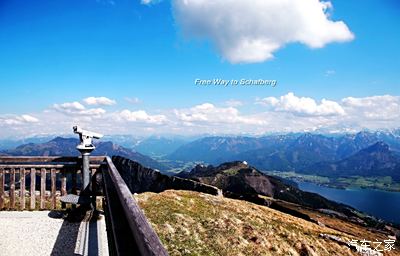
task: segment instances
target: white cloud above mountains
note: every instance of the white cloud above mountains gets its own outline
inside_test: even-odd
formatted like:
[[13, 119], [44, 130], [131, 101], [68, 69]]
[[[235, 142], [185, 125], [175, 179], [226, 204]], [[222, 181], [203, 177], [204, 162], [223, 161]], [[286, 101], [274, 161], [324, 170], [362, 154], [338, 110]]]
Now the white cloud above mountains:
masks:
[[117, 114], [117, 119], [120, 120], [131, 122], [142, 122], [150, 124], [162, 124], [166, 122], [167, 120], [166, 116], [162, 115], [149, 115], [146, 111], [142, 110], [134, 111], [127, 110], [125, 109]]
[[32, 116], [26, 114], [22, 114], [24, 115], [18, 116], [16, 118], [17, 120], [22, 122], [29, 123], [34, 123], [39, 122], [39, 119], [36, 118]]
[[365, 118], [371, 120], [378, 120], [382, 121], [395, 119], [400, 120], [400, 96], [382, 95], [384, 96], [376, 96], [361, 98], [347, 97], [342, 100], [342, 105], [349, 110], [348, 111], [355, 115], [361, 115]]
[[146, 5], [159, 3], [161, 0], [141, 0], [141, 4], [142, 4]]
[[241, 115], [238, 109], [233, 107], [217, 107], [210, 103], [203, 103], [205, 104], [198, 105], [188, 109], [175, 109], [174, 112], [177, 119], [186, 123], [187, 124], [198, 123], [196, 122], [204, 123], [208, 123], [212, 125], [227, 124], [241, 124], [262, 125], [266, 123], [262, 120], [248, 116]]
[[231, 107], [239, 107], [244, 105], [245, 104], [241, 101], [233, 99], [229, 99], [231, 100], [227, 100], [225, 103], [226, 106]]
[[274, 110], [280, 112], [288, 112], [292, 113], [296, 115], [309, 116], [324, 116], [345, 115], [345, 110], [337, 102], [324, 99], [323, 98], [319, 104], [314, 99], [307, 97], [298, 97], [291, 92], [287, 93], [289, 94], [284, 95], [279, 98], [272, 97], [268, 97], [258, 101], [258, 103], [263, 105], [270, 106]]
[[363, 97], [346, 97], [342, 99], [318, 99], [296, 95], [293, 91], [280, 96], [257, 99], [251, 103], [249, 99], [242, 101], [232, 99], [215, 103], [208, 102], [187, 107], [157, 110], [131, 109], [115, 105], [112, 110], [91, 107], [82, 100], [55, 104], [50, 108], [41, 112], [17, 115], [13, 114], [0, 115], [0, 126], [2, 130], [0, 136], [49, 133], [53, 134], [69, 132], [72, 125], [79, 124], [105, 134], [140, 134], [145, 135], [151, 133], [200, 134], [204, 133], [215, 134], [262, 134], [268, 132], [290, 132], [313, 131], [333, 132], [346, 131], [357, 131], [365, 129], [373, 129], [400, 128], [400, 96], [386, 95]]
[[3, 116], [5, 117], [0, 116], [0, 123], [2, 123], [6, 125], [16, 125], [25, 124], [38, 123], [39, 121], [39, 119], [33, 116], [26, 114], [22, 114], [24, 115], [11, 115]]
[[274, 120], [282, 125], [279, 127], [289, 127], [292, 131], [296, 131], [296, 128], [302, 130], [321, 130], [330, 132], [335, 130], [338, 131], [372, 129], [400, 128], [400, 96], [385, 95], [381, 96], [362, 97], [358, 98], [354, 97], [347, 97], [337, 101], [323, 99], [319, 102], [313, 98], [305, 97], [298, 97], [293, 93], [289, 93], [279, 97], [269, 97], [256, 101], [256, 104], [266, 106], [271, 114], [282, 113], [279, 115], [274, 115]]
[[106, 106], [115, 105], [116, 103], [116, 101], [108, 98], [106, 97], [89, 97], [82, 100], [88, 105], [101, 105]]
[[92, 108], [88, 109], [83, 105], [76, 101], [74, 102], [70, 102], [59, 104], [54, 104], [53, 107], [57, 111], [67, 115], [83, 115], [87, 116], [98, 117], [106, 113], [106, 110], [105, 110], [101, 108]]
[[[320, 48], [330, 43], [337, 42], [346, 42], [354, 39], [354, 35], [343, 21], [334, 21], [330, 19], [329, 13], [333, 8], [331, 2], [322, 2], [318, 0], [255, 0], [251, 1], [241, 0], [172, 0], [174, 17], [184, 36], [188, 38], [196, 38], [210, 40], [214, 45], [222, 57], [232, 63], [251, 63], [262, 62], [273, 58], [274, 52], [290, 43], [299, 43], [304, 44], [311, 48]], [[141, 3], [152, 3], [155, 1], [147, 0]]]
[[141, 100], [137, 97], [125, 97], [125, 100], [128, 102], [132, 104], [137, 104], [141, 103]]
[[58, 104], [53, 104], [53, 109], [61, 113], [68, 115], [75, 116], [73, 115], [80, 116], [86, 116], [89, 118], [93, 117], [97, 118], [105, 114], [106, 110], [102, 108], [89, 108], [85, 106], [108, 106], [115, 105], [117, 101], [104, 97], [88, 97], [81, 100], [85, 105], [77, 101]]

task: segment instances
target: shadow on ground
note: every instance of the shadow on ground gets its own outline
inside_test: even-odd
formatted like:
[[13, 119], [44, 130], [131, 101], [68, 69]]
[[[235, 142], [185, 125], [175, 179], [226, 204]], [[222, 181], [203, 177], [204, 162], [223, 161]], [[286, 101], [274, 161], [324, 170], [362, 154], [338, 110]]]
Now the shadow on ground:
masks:
[[80, 226], [80, 222], [72, 222], [66, 219], [65, 220], [66, 215], [65, 211], [52, 211], [47, 215], [51, 218], [64, 219], [63, 223], [60, 229], [55, 243], [51, 252], [51, 256], [67, 256], [75, 255], [75, 249], [77, 244], [77, 240]]
[[[90, 255], [99, 255], [99, 243], [98, 239], [99, 235], [97, 218], [99, 218], [97, 210], [93, 215], [86, 215], [86, 209], [77, 207], [73, 212], [69, 211], [52, 211], [47, 215], [51, 218], [64, 219], [63, 223], [60, 229], [52, 251], [51, 256]], [[89, 223], [85, 221], [90, 220]], [[84, 252], [86, 248], [87, 252]]]

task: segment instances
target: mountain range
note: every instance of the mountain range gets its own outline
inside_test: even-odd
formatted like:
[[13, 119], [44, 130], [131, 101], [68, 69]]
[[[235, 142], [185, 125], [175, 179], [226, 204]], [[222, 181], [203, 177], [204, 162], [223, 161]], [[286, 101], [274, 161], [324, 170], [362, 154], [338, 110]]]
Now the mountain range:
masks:
[[176, 150], [181, 146], [189, 142], [189, 138], [175, 136], [173, 137], [155, 136], [151, 136], [141, 140], [139, 140], [131, 147], [135, 150], [143, 154], [151, 156], [164, 156], [170, 154]]
[[[367, 177], [390, 176], [396, 181], [400, 181], [400, 130], [390, 131], [384, 131], [370, 132], [364, 131], [354, 134], [345, 134], [329, 135], [306, 133], [292, 133], [281, 135], [269, 135], [258, 137], [235, 136], [233, 137], [221, 136], [205, 137], [192, 141], [188, 138], [180, 137], [173, 137], [153, 136], [146, 138], [138, 138], [131, 136], [107, 136], [114, 141], [100, 141], [96, 143], [97, 147], [93, 154], [102, 155], [121, 155], [137, 161], [146, 166], [164, 171], [174, 168], [192, 168], [191, 162], [200, 162], [216, 165], [231, 161], [246, 161], [251, 165], [262, 171], [292, 171], [303, 174], [310, 174], [337, 178], [339, 176], [363, 176]], [[0, 155], [69, 155], [74, 156], [80, 154], [75, 148], [78, 143], [77, 138], [65, 138], [57, 137], [42, 143], [43, 138], [35, 138], [33, 143], [24, 144], [12, 149], [5, 149], [0, 151]]]
[[[348, 134], [332, 136], [308, 133], [264, 136], [256, 138], [252, 137], [206, 137], [184, 145], [168, 156], [169, 159], [185, 161], [200, 161], [212, 164], [219, 164], [223, 162], [239, 160], [245, 161], [263, 171], [292, 171], [303, 173], [331, 176], [339, 175], [388, 176], [399, 179], [400, 147], [400, 137], [399, 133], [379, 132], [360, 132], [356, 134]], [[332, 170], [341, 170], [336, 172]]]
[[318, 172], [320, 175], [327, 176], [390, 176], [395, 180], [400, 181], [400, 158], [396, 152], [390, 150], [388, 145], [383, 142], [376, 142], [376, 143], [366, 148], [359, 151], [351, 156], [335, 162], [321, 162], [310, 166], [308, 170], [303, 170], [304, 173], [314, 173]]
[[[188, 137], [175, 135], [155, 136], [145, 137], [141, 136], [127, 135], [106, 135], [102, 140], [106, 141], [110, 141], [123, 147], [145, 155], [158, 157], [163, 156], [170, 154], [183, 145], [199, 137]], [[45, 135], [41, 136], [36, 136], [24, 138], [6, 138], [0, 139], [0, 150], [10, 150], [15, 148], [19, 146], [31, 143], [35, 143], [35, 144], [47, 142], [58, 136]], [[61, 137], [68, 138], [75, 138], [68, 135]]]
[[[6, 155], [23, 156], [76, 156], [80, 155], [79, 151], [75, 148], [79, 144], [79, 140], [75, 138], [67, 138], [57, 137], [47, 142], [41, 143], [30, 143], [21, 145], [15, 148], [1, 151], [0, 154]], [[145, 166], [155, 169], [164, 170], [168, 169], [166, 166], [147, 156], [109, 141], [94, 142], [96, 148], [91, 155], [107, 155], [111, 156], [116, 155], [123, 156], [138, 162]]]

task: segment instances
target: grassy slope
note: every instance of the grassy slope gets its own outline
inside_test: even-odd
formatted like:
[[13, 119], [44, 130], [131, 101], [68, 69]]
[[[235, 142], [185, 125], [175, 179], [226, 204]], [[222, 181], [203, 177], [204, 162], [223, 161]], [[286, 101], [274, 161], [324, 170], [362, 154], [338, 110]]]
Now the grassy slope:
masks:
[[144, 193], [135, 196], [165, 246], [171, 255], [315, 255], [353, 255], [357, 255], [345, 246], [340, 245], [332, 241], [319, 238], [320, 233], [335, 235], [345, 239], [351, 239], [355, 237], [327, 227], [322, 227], [304, 220], [261, 206], [252, 203], [188, 191], [174, 191], [170, 190], [158, 194], [154, 193]]

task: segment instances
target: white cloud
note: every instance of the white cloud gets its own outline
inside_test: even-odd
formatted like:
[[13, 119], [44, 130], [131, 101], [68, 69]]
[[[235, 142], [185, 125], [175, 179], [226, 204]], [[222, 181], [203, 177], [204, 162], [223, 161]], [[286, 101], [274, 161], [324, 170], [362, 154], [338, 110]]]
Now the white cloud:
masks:
[[348, 97], [343, 99], [342, 103], [349, 113], [350, 112], [358, 116], [362, 116], [367, 119], [378, 120], [394, 120], [400, 118], [400, 96], [382, 95], [384, 96], [376, 96], [360, 98]]
[[142, 110], [134, 111], [126, 110], [122, 111], [118, 113], [118, 118], [126, 121], [133, 122], [142, 122], [152, 124], [162, 124], [167, 121], [167, 120], [166, 116], [162, 115], [150, 115], [146, 112]]
[[141, 100], [139, 98], [135, 97], [130, 97], [132, 98], [126, 97], [125, 100], [130, 103], [133, 104], [137, 104], [141, 103]]
[[116, 101], [108, 98], [106, 97], [89, 97], [82, 100], [88, 105], [101, 105], [106, 106], [115, 105], [116, 103]]
[[39, 121], [39, 119], [30, 115], [24, 114], [22, 115], [10, 115], [2, 117], [0, 115], [0, 123], [3, 123], [7, 125], [17, 125], [33, 123], [38, 123]]
[[243, 102], [238, 100], [232, 99], [231, 99], [225, 102], [225, 104], [226, 106], [231, 107], [238, 107], [243, 106]]
[[159, 0], [141, 0], [141, 4], [147, 5], [159, 3], [161, 1]]
[[74, 101], [76, 102], [70, 102], [59, 104], [54, 104], [54, 107], [59, 110], [72, 111], [78, 111], [85, 110], [85, 108], [81, 103]]
[[178, 120], [185, 122], [189, 124], [193, 122], [208, 123], [212, 125], [217, 125], [222, 123], [239, 124], [246, 124], [261, 125], [265, 124], [265, 122], [256, 118], [248, 116], [241, 116], [237, 108], [231, 107], [221, 108], [217, 107], [210, 103], [206, 103], [199, 105], [195, 106], [189, 109], [173, 110]]
[[336, 74], [336, 71], [334, 70], [326, 70], [325, 72], [325, 76], [332, 76]]
[[221, 106], [210, 103], [205, 103], [184, 108], [158, 110], [156, 114], [143, 110], [132, 111], [127, 109], [119, 109], [113, 112], [107, 112], [103, 109], [87, 107], [78, 102], [68, 102], [60, 104], [56, 104], [51, 108], [41, 112], [18, 115], [14, 114], [0, 115], [0, 137], [33, 135], [38, 134], [71, 134], [71, 128], [74, 124], [106, 134], [133, 134], [147, 135], [151, 133], [192, 134], [263, 134], [267, 132], [299, 132], [304, 131], [337, 132], [359, 131], [365, 129], [400, 128], [400, 96], [386, 95], [363, 97], [346, 97], [336, 100], [318, 100], [308, 97], [301, 97], [291, 93], [280, 96], [261, 99], [256, 102], [267, 107], [251, 106], [241, 107], [233, 99], [229, 107], [225, 102]]
[[189, 38], [203, 38], [211, 40], [219, 52], [224, 58], [233, 63], [248, 63], [261, 62], [273, 58], [273, 53], [288, 43], [302, 43], [311, 48], [320, 48], [331, 42], [345, 42], [351, 40], [355, 37], [343, 21], [332, 21], [328, 15], [333, 5], [329, 2], [321, 2], [317, 0], [255, 0], [251, 1], [241, 0], [173, 0], [173, 7], [174, 16], [184, 35]]
[[64, 114], [71, 115], [83, 115], [95, 117], [98, 117], [106, 113], [105, 109], [99, 108], [92, 108], [88, 109], [80, 103], [78, 102], [68, 102], [66, 103], [58, 104], [54, 104], [53, 107], [56, 110]]
[[36, 118], [32, 116], [25, 114], [23, 115], [22, 115], [16, 118], [18, 119], [22, 121], [22, 122], [29, 123], [35, 123], [40, 121]]
[[306, 97], [298, 97], [291, 92], [280, 97], [279, 99], [274, 97], [268, 97], [261, 100], [258, 102], [260, 103], [273, 108], [273, 110], [281, 112], [289, 112], [297, 115], [314, 116], [322, 116], [341, 115], [345, 115], [345, 110], [337, 102], [324, 99], [318, 104], [314, 99]]

